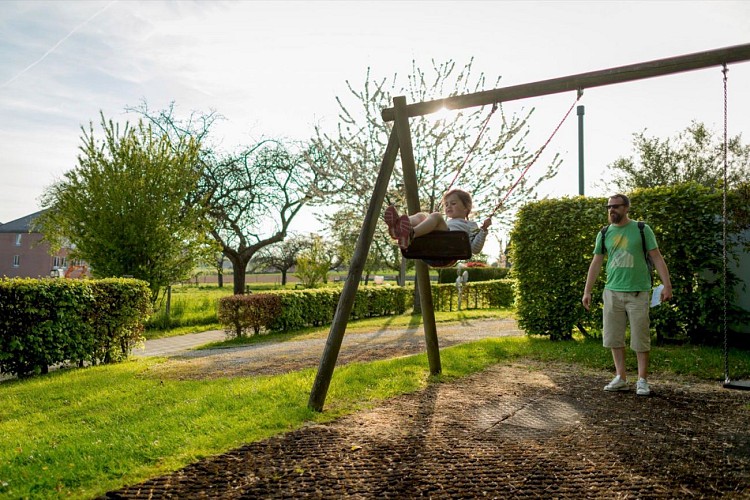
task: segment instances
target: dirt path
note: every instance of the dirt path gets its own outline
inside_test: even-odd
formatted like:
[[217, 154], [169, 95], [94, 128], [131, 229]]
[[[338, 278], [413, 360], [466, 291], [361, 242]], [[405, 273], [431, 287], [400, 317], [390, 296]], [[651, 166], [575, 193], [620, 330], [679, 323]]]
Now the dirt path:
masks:
[[[193, 379], [264, 374], [275, 374], [318, 366], [324, 350], [326, 338], [296, 340], [278, 343], [263, 343], [233, 348], [186, 351], [173, 356], [167, 362], [154, 367], [153, 371], [164, 378]], [[383, 359], [425, 352], [424, 330], [421, 325], [413, 328], [384, 328], [374, 332], [353, 332], [345, 334], [338, 360], [339, 364], [376, 359]], [[438, 325], [439, 344], [441, 348], [464, 342], [485, 338], [524, 335], [513, 319], [494, 320], [472, 320], [450, 325]]]

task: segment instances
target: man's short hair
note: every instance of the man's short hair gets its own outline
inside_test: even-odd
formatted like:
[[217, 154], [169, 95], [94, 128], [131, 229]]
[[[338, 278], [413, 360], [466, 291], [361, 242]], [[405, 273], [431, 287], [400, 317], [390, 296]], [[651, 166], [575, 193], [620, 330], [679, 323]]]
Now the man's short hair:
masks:
[[621, 199], [623, 204], [628, 207], [630, 206], [630, 202], [629, 198], [626, 195], [618, 193], [611, 196], [609, 197], [612, 198], [619, 198]]

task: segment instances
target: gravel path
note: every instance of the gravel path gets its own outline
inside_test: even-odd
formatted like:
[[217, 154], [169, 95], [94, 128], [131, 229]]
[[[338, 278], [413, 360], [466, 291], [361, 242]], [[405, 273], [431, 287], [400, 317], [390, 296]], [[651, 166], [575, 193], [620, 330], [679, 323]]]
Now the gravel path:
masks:
[[[312, 367], [319, 365], [327, 339], [323, 338], [294, 340], [283, 342], [267, 342], [238, 347], [200, 350], [184, 350], [173, 353], [168, 361], [151, 368], [162, 378], [195, 379], [262, 374], [275, 374]], [[388, 358], [425, 352], [424, 328], [420, 325], [412, 328], [383, 328], [374, 332], [346, 332], [337, 363], [342, 364], [363, 360]], [[439, 344], [441, 348], [464, 342], [486, 338], [524, 335], [513, 319], [473, 320], [455, 324], [437, 326]]]

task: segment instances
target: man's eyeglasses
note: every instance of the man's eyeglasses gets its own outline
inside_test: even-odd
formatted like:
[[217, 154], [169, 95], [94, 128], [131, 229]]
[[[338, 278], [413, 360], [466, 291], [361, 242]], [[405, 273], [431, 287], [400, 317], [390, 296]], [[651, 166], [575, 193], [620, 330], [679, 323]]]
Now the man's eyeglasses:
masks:
[[607, 205], [605, 206], [607, 210], [614, 209], [618, 209], [623, 206], [625, 205], [623, 204], [610, 204], [612, 205]]

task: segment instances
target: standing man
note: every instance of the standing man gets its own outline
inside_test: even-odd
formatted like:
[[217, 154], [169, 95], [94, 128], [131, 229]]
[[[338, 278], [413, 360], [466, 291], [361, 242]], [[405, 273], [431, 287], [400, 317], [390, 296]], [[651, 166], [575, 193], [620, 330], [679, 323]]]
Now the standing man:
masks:
[[[629, 219], [628, 214], [630, 203], [628, 197], [622, 194], [616, 194], [609, 198], [607, 206], [610, 224], [606, 231], [604, 244], [609, 255], [606, 270], [606, 282], [603, 294], [603, 346], [611, 349], [617, 375], [604, 387], [604, 391], [619, 391], [628, 390], [625, 362], [625, 338], [626, 324], [629, 323], [631, 332], [630, 347], [636, 352], [639, 378], [636, 385], [636, 394], [644, 396], [651, 394], [647, 380], [650, 346], [650, 325], [649, 316], [651, 277], [644, 253], [641, 232], [636, 221]], [[646, 224], [643, 229], [645, 246], [664, 286], [661, 292], [661, 301], [668, 301], [672, 296], [672, 287], [667, 266], [660, 252], [652, 229]], [[593, 257], [588, 272], [582, 303], [587, 311], [591, 305], [591, 292], [602, 266], [604, 255], [602, 244], [602, 231], [597, 236]]]

